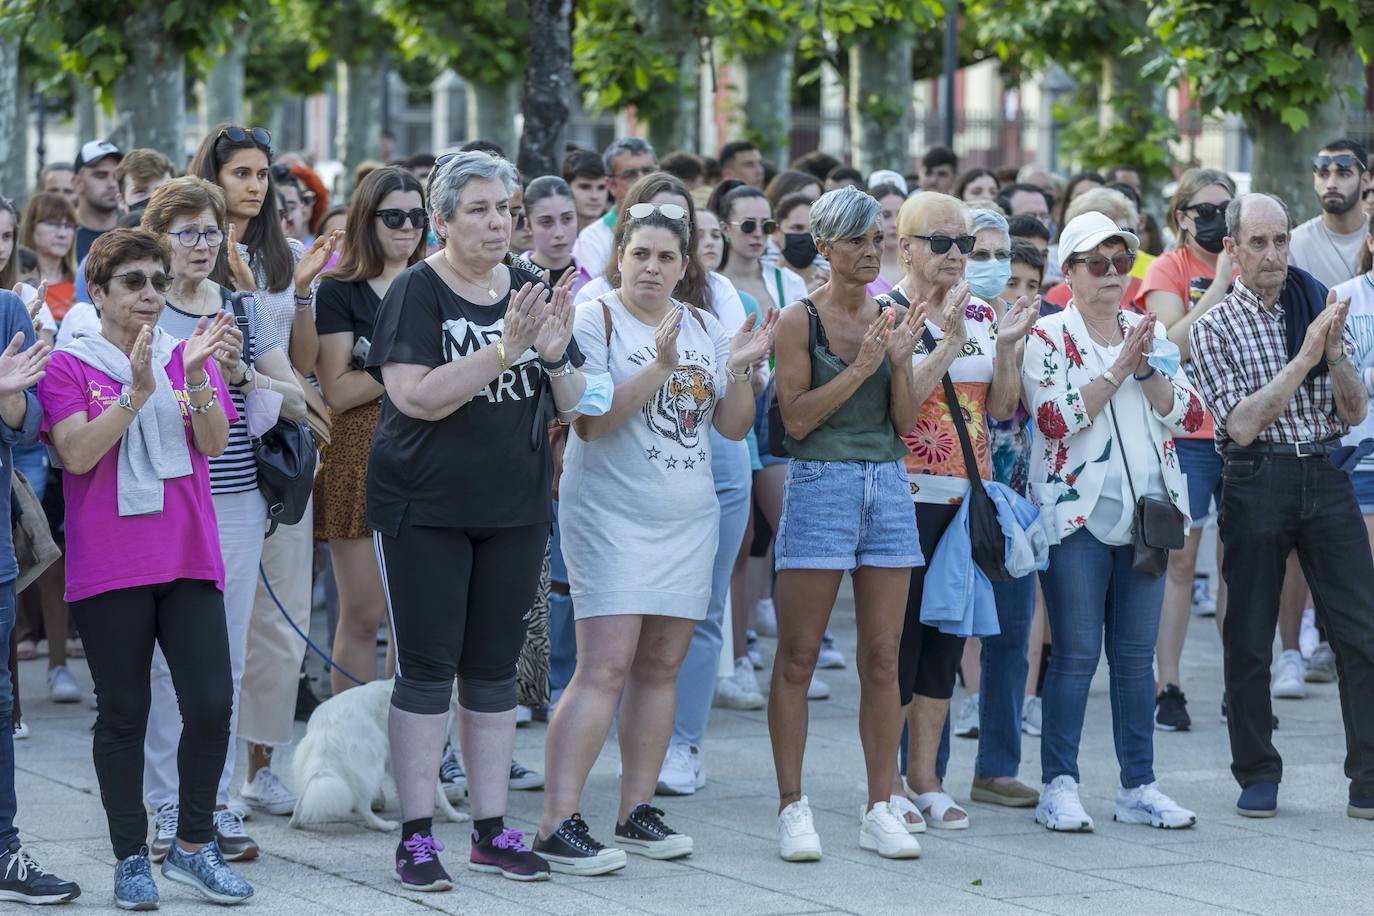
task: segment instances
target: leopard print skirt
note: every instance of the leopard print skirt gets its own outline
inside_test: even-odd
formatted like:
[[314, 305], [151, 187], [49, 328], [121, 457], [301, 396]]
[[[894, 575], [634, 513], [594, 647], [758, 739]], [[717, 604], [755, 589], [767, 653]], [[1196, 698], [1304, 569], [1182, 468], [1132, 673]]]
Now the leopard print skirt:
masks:
[[526, 616], [527, 626], [525, 640], [518, 659], [517, 667], [518, 703], [532, 708], [547, 705], [550, 697], [549, 674], [549, 626], [551, 550], [547, 547], [541, 569], [539, 586], [534, 605]]

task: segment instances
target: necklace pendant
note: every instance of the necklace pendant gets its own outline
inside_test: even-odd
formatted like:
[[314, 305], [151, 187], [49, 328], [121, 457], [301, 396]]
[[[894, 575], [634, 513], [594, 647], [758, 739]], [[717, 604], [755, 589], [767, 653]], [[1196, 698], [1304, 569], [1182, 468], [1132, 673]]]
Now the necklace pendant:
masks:
[[494, 288], [489, 287], [488, 292], [490, 296], [495, 300], [498, 296], [498, 295]]

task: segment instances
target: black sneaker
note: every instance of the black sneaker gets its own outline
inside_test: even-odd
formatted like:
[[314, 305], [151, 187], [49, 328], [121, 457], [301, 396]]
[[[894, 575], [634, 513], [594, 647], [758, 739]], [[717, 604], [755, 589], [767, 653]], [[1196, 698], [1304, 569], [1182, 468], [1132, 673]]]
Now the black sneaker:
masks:
[[[1220, 722], [1227, 725], [1229, 706], [1227, 693], [1223, 692], [1220, 711]], [[1276, 731], [1279, 727], [1279, 720], [1277, 715], [1271, 715], [1271, 728]]]
[[447, 891], [453, 887], [452, 879], [438, 860], [437, 854], [445, 848], [435, 836], [416, 832], [408, 839], [404, 839], [399, 843], [395, 853], [395, 877], [407, 890], [424, 891]]
[[665, 812], [646, 803], [642, 803], [632, 810], [624, 822], [616, 826], [615, 833], [615, 843], [626, 851], [657, 859], [676, 859], [691, 854], [693, 850], [693, 838], [675, 832], [661, 820]]
[[512, 880], [523, 881], [547, 880], [550, 876], [550, 866], [545, 860], [525, 846], [522, 831], [499, 827], [489, 831], [485, 837], [473, 830], [470, 852], [469, 868], [474, 871], [499, 874]]
[[1185, 695], [1177, 685], [1168, 684], [1156, 697], [1155, 728], [1164, 731], [1189, 731], [1191, 724], [1191, 720], [1187, 712]]
[[582, 876], [592, 876], [606, 874], [623, 868], [627, 862], [624, 850], [605, 846], [591, 837], [588, 826], [578, 812], [562, 822], [554, 833], [547, 838], [538, 837], [533, 851], [547, 861], [554, 872]]
[[32, 904], [48, 904], [72, 901], [80, 896], [81, 891], [76, 883], [63, 880], [47, 872], [20, 845], [0, 854], [0, 900]]
[[311, 715], [321, 702], [312, 689], [309, 677], [305, 672], [301, 672], [297, 690], [294, 718], [296, 722], [308, 722]]

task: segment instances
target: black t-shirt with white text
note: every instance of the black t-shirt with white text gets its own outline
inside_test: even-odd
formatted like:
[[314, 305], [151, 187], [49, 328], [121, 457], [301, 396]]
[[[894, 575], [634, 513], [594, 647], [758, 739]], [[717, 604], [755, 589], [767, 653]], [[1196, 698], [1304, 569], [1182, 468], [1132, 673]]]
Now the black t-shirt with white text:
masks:
[[[508, 368], [467, 403], [439, 421], [409, 418], [386, 396], [369, 460], [367, 507], [368, 526], [393, 537], [403, 525], [478, 528], [514, 527], [551, 522], [552, 468], [540, 402], [541, 368], [533, 351], [506, 354]], [[379, 308], [366, 368], [380, 381], [382, 365], [389, 362], [438, 367], [492, 345], [501, 337], [510, 294], [491, 305], [478, 305], [460, 297], [423, 260], [401, 274], [391, 285]], [[539, 279], [520, 270], [511, 269], [511, 291]]]

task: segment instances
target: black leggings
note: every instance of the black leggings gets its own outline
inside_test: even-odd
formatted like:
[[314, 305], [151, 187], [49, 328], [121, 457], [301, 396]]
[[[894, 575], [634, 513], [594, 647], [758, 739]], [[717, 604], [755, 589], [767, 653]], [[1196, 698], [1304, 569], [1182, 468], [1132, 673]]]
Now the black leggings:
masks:
[[962, 655], [965, 638], [941, 633], [938, 629], [921, 623], [920, 618], [924, 581], [929, 563], [942, 536], [957, 514], [958, 506], [917, 503], [915, 509], [921, 550], [927, 564], [912, 568], [905, 618], [899, 653], [899, 685], [902, 705], [908, 704], [914, 695], [935, 699], [947, 700], [951, 697]]
[[448, 712], [455, 675], [463, 708], [477, 712], [505, 712], [515, 708], [517, 697], [516, 666], [526, 632], [526, 617], [534, 602], [550, 531], [548, 524], [482, 529], [402, 525], [394, 537], [377, 532], [376, 543], [396, 641], [396, 682], [391, 704], [404, 711], [427, 716]]
[[99, 704], [92, 750], [115, 856], [120, 860], [138, 852], [146, 842], [148, 824], [143, 802], [144, 743], [151, 697], [150, 680], [154, 645], [161, 646], [167, 661], [183, 723], [178, 752], [179, 803], [178, 838], [199, 845], [211, 841], [217, 790], [228, 750], [232, 692], [227, 631], [222, 593], [212, 581], [180, 579], [168, 583], [119, 589], [71, 602], [71, 612], [80, 628]]

